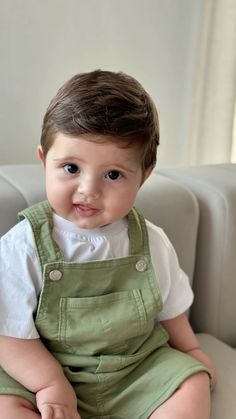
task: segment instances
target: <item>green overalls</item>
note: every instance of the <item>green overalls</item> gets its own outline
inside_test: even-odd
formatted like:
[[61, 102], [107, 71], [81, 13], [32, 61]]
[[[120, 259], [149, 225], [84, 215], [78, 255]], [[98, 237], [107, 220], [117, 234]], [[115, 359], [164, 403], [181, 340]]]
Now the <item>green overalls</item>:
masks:
[[[159, 323], [155, 320], [162, 307], [162, 302], [151, 261], [146, 226], [143, 217], [134, 209], [128, 214], [128, 228], [130, 243], [130, 254], [126, 257], [112, 260], [92, 261], [83, 263], [65, 262], [59, 248], [52, 238], [52, 213], [48, 202], [44, 201], [22, 212], [20, 218], [26, 217], [31, 224], [42, 269], [43, 283], [35, 323], [43, 342], [63, 366], [65, 374], [72, 384], [78, 399], [78, 411], [82, 418], [147, 419], [154, 410], [169, 397], [187, 377], [199, 371], [207, 371], [205, 367], [191, 357], [169, 347], [167, 334]], [[0, 393], [20, 395], [35, 403], [35, 399], [33, 395], [9, 377], [1, 369], [0, 376]]]

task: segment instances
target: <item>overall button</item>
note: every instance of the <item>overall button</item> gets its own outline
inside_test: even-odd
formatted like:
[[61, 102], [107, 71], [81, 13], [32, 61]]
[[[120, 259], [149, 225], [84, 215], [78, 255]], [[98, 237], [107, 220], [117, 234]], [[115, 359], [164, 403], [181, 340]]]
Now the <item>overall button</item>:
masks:
[[146, 264], [145, 260], [139, 260], [136, 264], [136, 270], [140, 272], [144, 272], [147, 268], [147, 262]]
[[61, 279], [62, 275], [62, 273], [58, 270], [52, 270], [51, 272], [50, 270], [49, 277], [52, 281], [57, 281]]

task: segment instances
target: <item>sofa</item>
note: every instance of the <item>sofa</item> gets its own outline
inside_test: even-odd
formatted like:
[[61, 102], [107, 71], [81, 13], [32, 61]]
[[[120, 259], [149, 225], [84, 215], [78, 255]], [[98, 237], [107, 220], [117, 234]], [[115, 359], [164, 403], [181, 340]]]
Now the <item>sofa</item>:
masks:
[[[149, 220], [163, 228], [174, 245], [182, 268], [187, 273], [195, 294], [194, 302], [189, 313], [191, 323], [203, 348], [215, 362], [219, 382], [212, 394], [212, 406], [211, 419], [236, 419], [236, 266], [236, 164], [219, 164], [190, 167], [164, 168], [157, 168], [152, 175], [140, 190], [135, 204]], [[17, 222], [17, 212], [30, 205], [45, 198], [44, 179], [44, 173], [42, 167], [36, 164], [29, 165], [0, 165], [0, 237]]]

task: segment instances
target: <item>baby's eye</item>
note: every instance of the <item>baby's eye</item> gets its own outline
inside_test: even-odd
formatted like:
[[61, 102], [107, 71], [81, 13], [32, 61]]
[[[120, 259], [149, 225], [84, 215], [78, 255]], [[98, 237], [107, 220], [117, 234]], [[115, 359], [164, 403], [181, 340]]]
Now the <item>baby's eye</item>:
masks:
[[75, 164], [67, 164], [63, 166], [64, 169], [67, 173], [74, 174], [78, 172], [79, 172], [79, 167]]
[[119, 171], [115, 170], [111, 170], [107, 172], [105, 176], [108, 179], [112, 181], [114, 181], [119, 179], [123, 176], [122, 175]]

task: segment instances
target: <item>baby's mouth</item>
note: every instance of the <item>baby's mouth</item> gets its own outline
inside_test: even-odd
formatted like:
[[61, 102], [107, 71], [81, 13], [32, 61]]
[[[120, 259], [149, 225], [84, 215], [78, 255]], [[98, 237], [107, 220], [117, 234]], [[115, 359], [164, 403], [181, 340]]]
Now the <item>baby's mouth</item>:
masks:
[[96, 215], [99, 211], [100, 213], [100, 209], [97, 208], [87, 204], [83, 203], [77, 203], [75, 204], [74, 205], [75, 210], [80, 216], [84, 217], [88, 217]]

